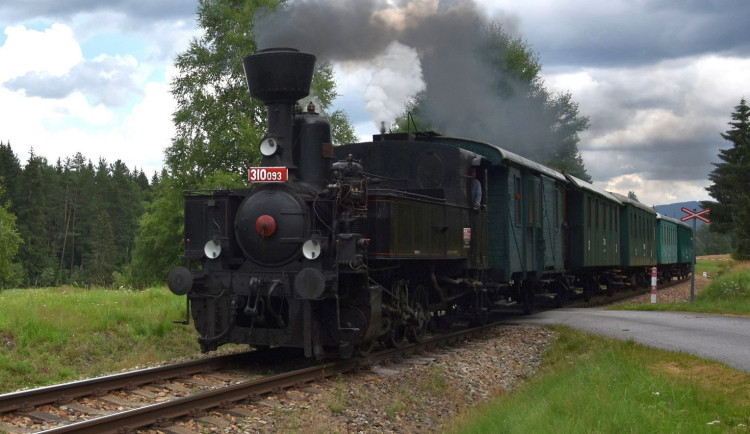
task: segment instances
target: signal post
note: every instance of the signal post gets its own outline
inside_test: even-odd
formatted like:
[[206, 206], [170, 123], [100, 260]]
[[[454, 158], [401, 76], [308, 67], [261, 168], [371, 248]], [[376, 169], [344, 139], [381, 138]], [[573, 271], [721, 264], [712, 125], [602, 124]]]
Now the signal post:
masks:
[[691, 302], [694, 302], [695, 296], [695, 279], [696, 251], [695, 247], [696, 241], [696, 220], [699, 219], [706, 223], [710, 223], [709, 217], [704, 217], [710, 213], [710, 208], [708, 208], [698, 211], [694, 209], [693, 210], [683, 207], [680, 209], [688, 215], [681, 217], [681, 221], [693, 220], [692, 250], [693, 252], [691, 286]]

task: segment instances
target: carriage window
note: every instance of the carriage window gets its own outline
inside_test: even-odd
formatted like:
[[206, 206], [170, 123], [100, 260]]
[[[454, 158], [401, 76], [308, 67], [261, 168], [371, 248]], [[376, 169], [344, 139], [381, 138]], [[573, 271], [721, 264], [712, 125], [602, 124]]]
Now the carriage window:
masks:
[[514, 175], [514, 192], [515, 214], [515, 222], [518, 227], [521, 223], [521, 192], [520, 177]]
[[643, 238], [645, 236], [644, 225], [643, 219], [642, 216], [638, 216], [638, 220], [639, 230], [638, 235], [639, 233], [639, 237]]
[[560, 193], [559, 191], [555, 191], [553, 202], [554, 212], [554, 220], [555, 230], [558, 231], [560, 227], [559, 216], [559, 209], [558, 211], [559, 203], [559, 197]]
[[600, 209], [599, 201], [598, 199], [594, 201], [595, 214], [595, 218], [594, 222], [595, 228], [599, 229], [600, 223], [600, 213], [599, 215]]
[[592, 209], [591, 211], [592, 205], [592, 198], [588, 196], [587, 201], [587, 227], [591, 227], [592, 226], [591, 222], [592, 216]]
[[534, 190], [533, 185], [533, 180], [529, 180], [527, 183], [527, 191], [529, 192], [528, 203], [528, 224], [533, 226], [535, 214], [535, 210], [534, 208], [536, 199]]
[[636, 237], [639, 238], [642, 236], [642, 222], [640, 216], [636, 216], [636, 227], [637, 225], [636, 232]]
[[609, 225], [609, 221], [610, 209], [609, 205], [605, 205], [604, 210], [603, 221], [604, 219], [603, 226], [605, 231], [608, 229]]
[[537, 186], [536, 209], [536, 220], [538, 225], [541, 226], [542, 224], [542, 214], [543, 192], [543, 188], [541, 180], [535, 180]]

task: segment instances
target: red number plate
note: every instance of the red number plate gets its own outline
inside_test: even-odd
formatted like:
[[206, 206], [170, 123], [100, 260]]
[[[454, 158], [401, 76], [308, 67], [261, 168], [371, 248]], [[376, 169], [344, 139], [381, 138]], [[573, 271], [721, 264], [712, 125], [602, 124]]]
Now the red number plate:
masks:
[[283, 182], [287, 182], [288, 178], [288, 169], [285, 167], [253, 167], [249, 169], [249, 182], [254, 183]]

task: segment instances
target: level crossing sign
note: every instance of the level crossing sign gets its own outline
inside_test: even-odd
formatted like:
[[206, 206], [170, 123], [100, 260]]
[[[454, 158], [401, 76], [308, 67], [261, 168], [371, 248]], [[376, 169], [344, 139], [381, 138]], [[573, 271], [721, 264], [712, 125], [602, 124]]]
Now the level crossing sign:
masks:
[[684, 222], [693, 219], [698, 219], [706, 223], [710, 223], [709, 217], [704, 217], [711, 212], [709, 208], [704, 209], [699, 211], [691, 210], [685, 207], [682, 207], [681, 210], [689, 215], [687, 215], [682, 217], [680, 220]]

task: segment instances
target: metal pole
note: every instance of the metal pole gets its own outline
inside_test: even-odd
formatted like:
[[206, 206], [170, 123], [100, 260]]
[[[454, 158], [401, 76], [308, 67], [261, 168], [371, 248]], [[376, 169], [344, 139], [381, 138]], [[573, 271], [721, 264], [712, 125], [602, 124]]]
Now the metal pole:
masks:
[[652, 267], [651, 270], [651, 302], [652, 304], [657, 303], [657, 280], [658, 276], [657, 271], [657, 267]]
[[693, 256], [692, 261], [692, 266], [691, 289], [691, 303], [695, 302], [695, 283], [696, 261], [696, 251], [695, 247], [696, 229], [697, 219], [693, 217], [692, 249]]

